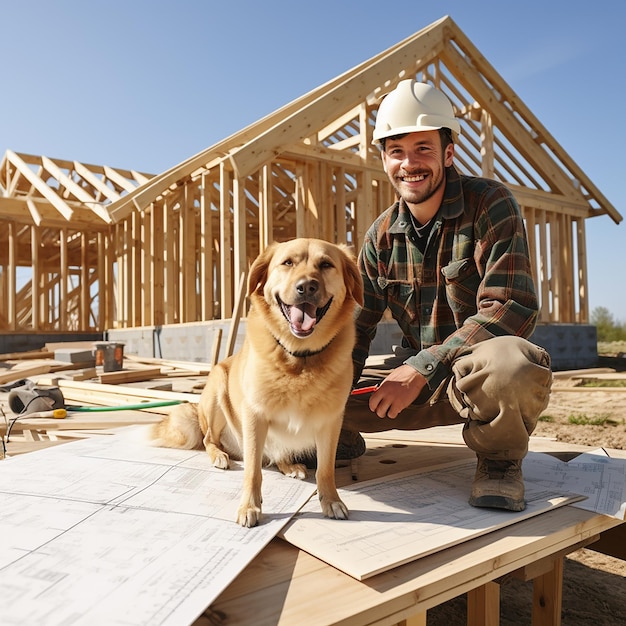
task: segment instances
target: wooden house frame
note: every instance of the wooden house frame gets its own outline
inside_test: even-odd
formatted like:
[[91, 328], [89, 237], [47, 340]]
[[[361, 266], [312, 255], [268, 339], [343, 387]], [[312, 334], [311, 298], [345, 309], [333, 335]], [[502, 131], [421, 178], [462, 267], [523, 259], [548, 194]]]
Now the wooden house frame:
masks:
[[[0, 166], [0, 332], [33, 331], [81, 331], [154, 326], [231, 318], [250, 262], [271, 242], [305, 235], [359, 246], [369, 225], [395, 198], [371, 139], [378, 101], [401, 80], [412, 76], [435, 85], [449, 96], [462, 127], [454, 161], [460, 172], [496, 178], [510, 187], [523, 210], [541, 304], [540, 322], [549, 324], [589, 322], [585, 224], [589, 218], [607, 214], [617, 224], [622, 217], [448, 16], [158, 176], [7, 151]], [[19, 285], [19, 270], [31, 273], [24, 285]]]

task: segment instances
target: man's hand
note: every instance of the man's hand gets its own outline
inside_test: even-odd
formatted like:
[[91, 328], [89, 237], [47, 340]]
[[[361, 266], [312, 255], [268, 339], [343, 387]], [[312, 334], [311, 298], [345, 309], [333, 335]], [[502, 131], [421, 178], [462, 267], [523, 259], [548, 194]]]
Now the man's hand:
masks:
[[403, 364], [391, 372], [380, 385], [376, 392], [371, 395], [369, 402], [369, 409], [382, 418], [386, 417], [395, 419], [401, 411], [410, 405], [418, 396], [426, 384], [426, 378], [409, 365]]

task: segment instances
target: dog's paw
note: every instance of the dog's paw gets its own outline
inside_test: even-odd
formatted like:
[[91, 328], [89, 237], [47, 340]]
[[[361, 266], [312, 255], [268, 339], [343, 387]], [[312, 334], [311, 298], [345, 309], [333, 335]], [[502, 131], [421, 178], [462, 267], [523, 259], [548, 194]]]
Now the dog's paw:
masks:
[[341, 500], [329, 501], [320, 500], [320, 502], [324, 516], [329, 518], [336, 519], [348, 519], [349, 515], [349, 511], [345, 505]]
[[215, 449], [211, 451], [207, 450], [211, 460], [213, 466], [219, 469], [229, 469], [230, 465], [230, 460], [229, 455], [225, 452], [219, 449]]
[[278, 462], [277, 465], [278, 469], [286, 476], [303, 480], [307, 477], [307, 469], [304, 464], [284, 462]]
[[261, 508], [252, 506], [242, 506], [238, 509], [237, 516], [237, 523], [243, 527], [251, 528], [257, 525], [261, 517]]

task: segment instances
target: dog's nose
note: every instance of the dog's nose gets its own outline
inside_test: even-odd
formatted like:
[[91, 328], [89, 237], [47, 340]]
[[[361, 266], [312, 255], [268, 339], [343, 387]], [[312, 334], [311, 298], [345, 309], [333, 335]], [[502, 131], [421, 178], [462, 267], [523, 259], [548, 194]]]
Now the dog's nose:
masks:
[[319, 288], [319, 284], [317, 280], [313, 279], [302, 279], [296, 283], [296, 290], [299, 295], [308, 296], [313, 295], [317, 292]]

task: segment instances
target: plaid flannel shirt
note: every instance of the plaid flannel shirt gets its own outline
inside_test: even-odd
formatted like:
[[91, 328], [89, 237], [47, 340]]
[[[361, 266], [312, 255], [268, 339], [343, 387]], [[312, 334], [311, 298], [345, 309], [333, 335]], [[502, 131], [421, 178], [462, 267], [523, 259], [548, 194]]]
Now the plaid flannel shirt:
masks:
[[525, 228], [518, 204], [508, 189], [500, 183], [489, 179], [460, 175], [454, 167], [446, 168], [446, 184], [443, 202], [436, 216], [423, 255], [415, 244], [417, 238], [408, 208], [401, 199], [378, 217], [368, 230], [358, 260], [364, 283], [364, 305], [358, 309], [356, 318], [357, 340], [353, 354], [355, 381], [360, 377], [378, 323], [388, 307], [404, 335], [406, 344], [418, 352], [404, 361], [426, 377], [429, 389], [434, 389], [450, 374], [453, 361], [470, 346], [495, 336], [505, 335], [530, 336], [536, 324], [538, 304], [531, 268]]

